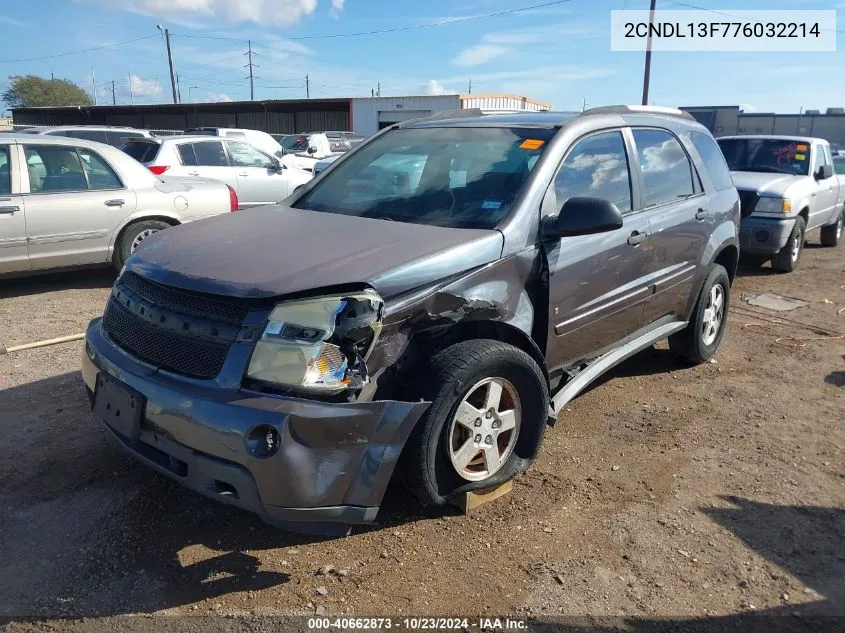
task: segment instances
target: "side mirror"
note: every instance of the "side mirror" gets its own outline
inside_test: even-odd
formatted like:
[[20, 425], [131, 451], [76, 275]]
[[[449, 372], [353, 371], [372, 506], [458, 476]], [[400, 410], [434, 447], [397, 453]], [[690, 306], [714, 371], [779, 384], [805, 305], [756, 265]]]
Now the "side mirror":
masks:
[[832, 177], [834, 172], [833, 171], [833, 165], [822, 165], [818, 170], [815, 175], [816, 180], [824, 180]]
[[307, 153], [312, 154], [317, 153], [318, 149], [317, 147], [312, 145], [307, 148]]
[[563, 205], [557, 218], [548, 218], [543, 232], [546, 237], [557, 238], [570, 236], [587, 235], [613, 231], [623, 227], [623, 217], [618, 208], [611, 202], [604, 199], [589, 197], [574, 197], [568, 199]]
[[281, 163], [278, 159], [274, 158], [273, 157], [272, 164], [272, 170], [276, 172], [276, 173], [280, 173], [286, 168], [284, 164]]

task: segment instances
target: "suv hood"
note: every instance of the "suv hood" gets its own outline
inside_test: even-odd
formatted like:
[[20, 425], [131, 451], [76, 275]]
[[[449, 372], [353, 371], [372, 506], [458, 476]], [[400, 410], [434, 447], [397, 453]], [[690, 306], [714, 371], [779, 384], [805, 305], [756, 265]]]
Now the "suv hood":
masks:
[[780, 197], [785, 195], [788, 189], [794, 185], [801, 183], [806, 176], [773, 174], [769, 173], [738, 171], [731, 172], [734, 185], [738, 190], [755, 192], [761, 195]]
[[271, 297], [348, 284], [367, 284], [386, 298], [496, 260], [502, 255], [503, 235], [496, 230], [446, 228], [302, 210], [276, 205], [221, 215], [162, 231], [145, 241], [128, 261], [126, 268], [156, 282], [193, 291], [237, 297]]

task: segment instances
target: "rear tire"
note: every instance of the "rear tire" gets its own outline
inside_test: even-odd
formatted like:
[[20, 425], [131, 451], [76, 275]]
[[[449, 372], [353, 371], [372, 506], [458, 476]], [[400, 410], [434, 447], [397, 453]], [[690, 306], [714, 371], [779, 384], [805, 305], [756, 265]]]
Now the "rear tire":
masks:
[[805, 220], [799, 216], [795, 221], [794, 227], [786, 244], [781, 250], [772, 257], [772, 268], [779, 272], [788, 273], [794, 271], [800, 261], [800, 257], [803, 250], [805, 235]]
[[[424, 505], [437, 507], [446, 505], [451, 498], [465, 490], [484, 488], [503, 483], [526, 469], [537, 453], [546, 426], [549, 403], [548, 385], [541, 369], [531, 356], [514, 346], [495, 340], [478, 339], [457, 343], [437, 353], [425, 371], [420, 397], [431, 401], [431, 405], [408, 439], [403, 457], [404, 480], [407, 487]], [[491, 381], [499, 381], [500, 396], [491, 412]]]
[[840, 241], [843, 227], [843, 223], [845, 223], [845, 211], [841, 211], [837, 220], [833, 225], [823, 226], [821, 229], [821, 242], [823, 246], [830, 247], [836, 247]]
[[730, 281], [726, 269], [718, 264], [713, 264], [703, 285], [688, 325], [685, 329], [669, 337], [670, 350], [677, 356], [694, 364], [704, 363], [712, 358], [721, 341], [727, 321], [730, 293]]
[[116, 246], [116, 255], [114, 259], [115, 266], [119, 271], [137, 247], [144, 239], [154, 233], [171, 227], [171, 225], [163, 221], [157, 220], [142, 220], [128, 225], [123, 231]]

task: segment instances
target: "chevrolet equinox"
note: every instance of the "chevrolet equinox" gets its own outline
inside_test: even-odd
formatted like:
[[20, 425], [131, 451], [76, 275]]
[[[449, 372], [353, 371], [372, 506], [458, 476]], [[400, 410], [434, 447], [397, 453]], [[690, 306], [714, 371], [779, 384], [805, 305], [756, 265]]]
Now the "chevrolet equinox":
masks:
[[738, 255], [739, 200], [722, 154], [707, 129], [679, 110], [615, 105], [571, 115], [548, 112], [484, 116], [471, 110], [395, 124], [355, 148], [280, 204], [208, 219], [155, 234], [130, 257], [116, 281], [103, 316], [87, 328], [82, 373], [94, 411], [125, 449], [150, 467], [200, 493], [256, 513], [272, 524], [314, 530], [372, 521], [394, 474], [427, 506], [441, 506], [463, 492], [495, 486], [525, 470], [538, 453], [544, 432], [567, 402], [614, 365], [662, 339], [685, 361], [698, 364], [712, 358], [724, 331]]

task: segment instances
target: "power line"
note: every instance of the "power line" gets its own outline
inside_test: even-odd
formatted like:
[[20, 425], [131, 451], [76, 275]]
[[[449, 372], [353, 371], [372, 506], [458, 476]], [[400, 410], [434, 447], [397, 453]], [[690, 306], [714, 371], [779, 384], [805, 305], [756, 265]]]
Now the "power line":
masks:
[[31, 58], [12, 59], [6, 60], [0, 60], [0, 63], [13, 63], [33, 61], [37, 61], [62, 57], [90, 52], [119, 46], [132, 43], [139, 41], [158, 37], [158, 33], [121, 42], [91, 48], [51, 55]]
[[[753, 21], [748, 18], [740, 16], [722, 11], [710, 9], [696, 5], [684, 2], [678, 2], [676, 1], [671, 3], [672, 5], [685, 7], [698, 10], [734, 18], [748, 22]], [[845, 30], [839, 29], [832, 30], [837, 33], [845, 33]], [[823, 32], [828, 30], [822, 29]]]
[[[288, 37], [284, 39], [295, 41], [300, 40], [307, 40], [354, 37], [422, 29], [443, 26], [518, 13], [536, 9], [565, 4], [574, 0], [554, 0], [554, 1], [513, 9], [506, 10], [480, 15], [449, 19], [433, 23], [401, 26], [378, 30], [346, 33], [324, 34]], [[207, 36], [183, 34], [174, 34], [174, 37], [221, 40], [245, 41], [241, 38], [217, 36]]]

